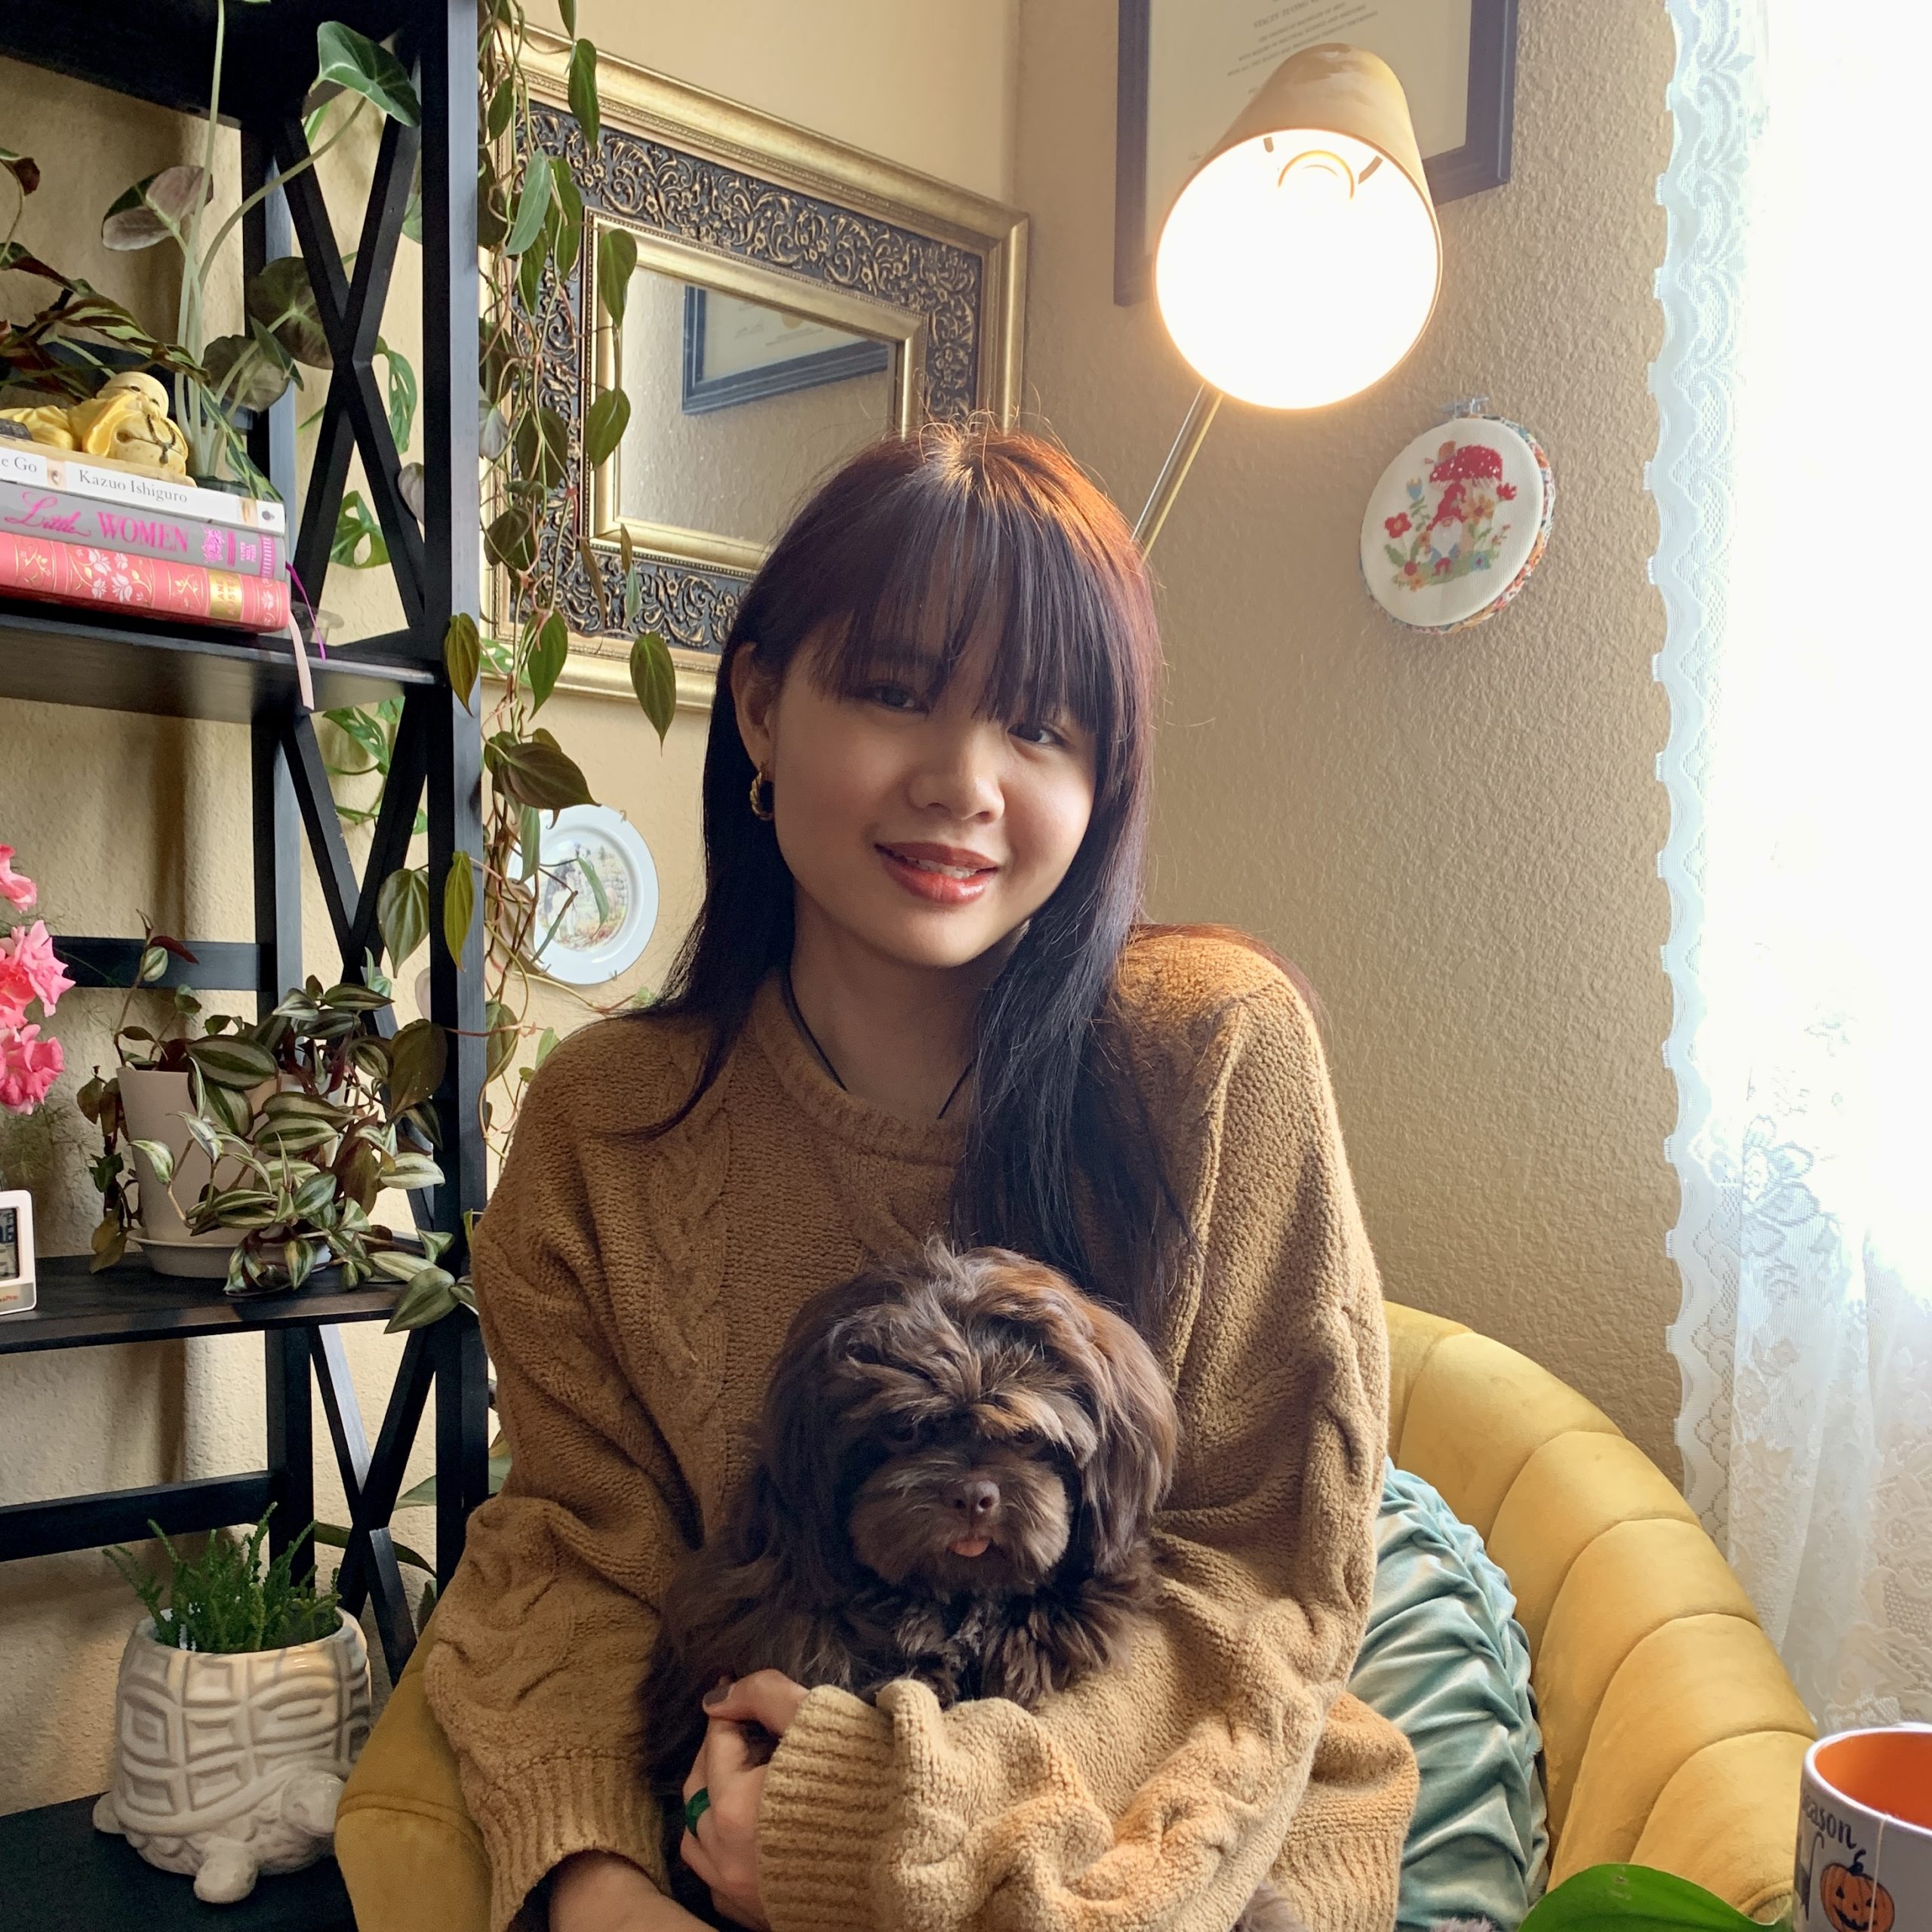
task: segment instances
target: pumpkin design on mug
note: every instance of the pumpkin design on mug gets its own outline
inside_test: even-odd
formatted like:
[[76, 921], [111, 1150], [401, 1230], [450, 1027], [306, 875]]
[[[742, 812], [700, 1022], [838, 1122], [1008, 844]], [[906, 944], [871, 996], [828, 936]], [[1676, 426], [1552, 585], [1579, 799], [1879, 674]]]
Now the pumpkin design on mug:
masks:
[[1836, 1863], [1825, 1866], [1818, 1879], [1821, 1907], [1831, 1924], [1839, 1932], [1891, 1932], [1894, 1916], [1894, 1903], [1888, 1890], [1863, 1872], [1862, 1852], [1854, 1850], [1850, 1866]]

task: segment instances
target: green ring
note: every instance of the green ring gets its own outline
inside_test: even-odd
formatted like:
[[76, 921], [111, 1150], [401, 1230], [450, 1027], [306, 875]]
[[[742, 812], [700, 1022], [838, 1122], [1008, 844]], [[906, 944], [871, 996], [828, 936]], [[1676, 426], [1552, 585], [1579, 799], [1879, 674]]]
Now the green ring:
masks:
[[684, 1814], [686, 1829], [694, 1837], [697, 1834], [699, 1820], [712, 1804], [707, 1788], [700, 1788], [686, 1801]]

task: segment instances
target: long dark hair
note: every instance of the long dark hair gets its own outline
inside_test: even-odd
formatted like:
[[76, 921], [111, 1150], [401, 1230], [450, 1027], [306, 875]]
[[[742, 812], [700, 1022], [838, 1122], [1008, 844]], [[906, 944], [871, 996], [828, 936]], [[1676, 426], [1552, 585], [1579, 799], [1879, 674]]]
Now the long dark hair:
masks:
[[[1109, 1016], [1117, 964], [1141, 915], [1159, 649], [1149, 577], [1140, 550], [1116, 507], [1055, 442], [977, 419], [869, 445], [824, 482], [796, 516], [747, 590], [725, 646], [710, 724], [703, 784], [704, 901], [654, 1012], [697, 1017], [709, 1025], [709, 1050], [691, 1094], [653, 1133], [673, 1128], [712, 1084], [745, 1025], [757, 987], [791, 955], [794, 887], [771, 826], [748, 809], [753, 766], [737, 726], [731, 675], [739, 652], [749, 651], [777, 683], [809, 638], [805, 672], [830, 691], [857, 694], [881, 657], [902, 662], [907, 643], [940, 637], [929, 697], [937, 697], [983, 625], [999, 638], [980, 703], [987, 715], [1009, 719], [1070, 713], [1092, 734], [1096, 755], [1094, 804], [1085, 835], [1065, 878], [1027, 925], [977, 1014], [974, 1112], [952, 1199], [949, 1232], [958, 1242], [1008, 1246], [1056, 1266], [1146, 1327], [1159, 1291], [1156, 1222], [1171, 1205]], [[1082, 1210], [1124, 1238], [1133, 1279], [1100, 1278], [1081, 1226]]]

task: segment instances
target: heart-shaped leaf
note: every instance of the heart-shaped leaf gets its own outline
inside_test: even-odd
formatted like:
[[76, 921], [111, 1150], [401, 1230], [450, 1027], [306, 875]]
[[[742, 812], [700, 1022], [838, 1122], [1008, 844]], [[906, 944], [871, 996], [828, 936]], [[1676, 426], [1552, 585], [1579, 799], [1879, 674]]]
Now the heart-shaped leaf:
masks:
[[318, 84], [334, 83], [365, 97], [385, 114], [407, 126], [417, 127], [421, 118], [420, 102], [406, 70], [394, 55], [355, 30], [337, 21], [325, 21], [317, 28]]
[[596, 75], [597, 55], [594, 45], [588, 38], [575, 39], [568, 60], [568, 97], [571, 110], [580, 124], [585, 142], [594, 156], [596, 152], [601, 128]]
[[503, 245], [503, 253], [513, 258], [524, 255], [537, 240], [549, 210], [552, 195], [551, 161], [546, 155], [536, 153], [528, 158], [515, 215]]
[[585, 417], [584, 454], [586, 463], [593, 469], [602, 464], [617, 448], [629, 420], [630, 406], [627, 395], [620, 389], [603, 391], [593, 400]]
[[599, 229], [597, 238], [597, 282], [600, 301], [614, 325], [621, 325], [625, 314], [629, 284], [637, 264], [636, 238], [626, 229], [614, 227]]
[[389, 1046], [389, 1102], [391, 1119], [395, 1118], [435, 1095], [445, 1074], [448, 1045], [443, 1029], [427, 1019], [415, 1020], [398, 1031]]
[[304, 263], [300, 256], [285, 256], [270, 261], [248, 279], [245, 288], [245, 304], [250, 318], [260, 323], [293, 359], [309, 366], [325, 370], [332, 367], [332, 352], [321, 325], [314, 291]]
[[[466, 708], [469, 709], [478, 675], [481, 654], [481, 637], [475, 618], [466, 613], [459, 612], [453, 615], [446, 628], [444, 646], [445, 665], [453, 691]], [[396, 954], [392, 948], [392, 957], [398, 960], [407, 954]]]
[[534, 561], [536, 546], [534, 525], [528, 510], [514, 505], [495, 518], [484, 531], [485, 549], [492, 560], [518, 575], [528, 571]]
[[111, 205], [103, 218], [100, 237], [105, 247], [120, 252], [144, 249], [171, 236], [180, 238], [195, 208], [211, 200], [213, 186], [206, 173], [200, 167], [183, 165], [164, 170], [132, 186]]
[[444, 883], [442, 915], [444, 937], [451, 956], [460, 964], [474, 915], [475, 900], [475, 876], [472, 860], [466, 853], [453, 853]]
[[568, 657], [568, 633], [567, 623], [561, 612], [552, 610], [539, 628], [527, 663], [527, 673], [534, 709], [540, 708], [551, 694]]
[[513, 1011], [502, 1001], [492, 1000], [485, 1001], [486, 1083], [497, 1080], [513, 1061], [520, 1037], [520, 1026]]
[[498, 783], [517, 802], [543, 811], [555, 811], [595, 801], [580, 768], [546, 733], [528, 741], [516, 741], [507, 734], [501, 734], [486, 744], [485, 758]]
[[514, 439], [519, 475], [549, 491], [562, 481], [568, 462], [569, 432], [562, 417], [552, 408], [540, 405], [525, 412], [520, 418]]
[[210, 379], [210, 387], [220, 404], [256, 411], [266, 410], [289, 388], [291, 378], [285, 361], [265, 355], [257, 339], [253, 334], [223, 336], [208, 343], [203, 355], [203, 365]]
[[633, 688], [641, 707], [663, 742], [675, 717], [676, 704], [675, 667], [663, 638], [654, 631], [635, 638], [630, 653], [630, 674]]
[[420, 462], [411, 461], [399, 466], [396, 481], [397, 493], [419, 525], [426, 521], [426, 487], [425, 468]]
[[41, 172], [34, 158], [0, 147], [0, 168], [14, 175], [23, 196], [31, 195], [37, 190], [41, 180]]
[[515, 110], [515, 92], [514, 81], [507, 77], [498, 85], [488, 103], [485, 118], [486, 137], [491, 142], [499, 140], [509, 125]]
[[377, 915], [384, 946], [392, 965], [399, 968], [427, 938], [429, 926], [429, 895], [426, 872], [420, 868], [399, 868], [386, 877], [378, 894]]

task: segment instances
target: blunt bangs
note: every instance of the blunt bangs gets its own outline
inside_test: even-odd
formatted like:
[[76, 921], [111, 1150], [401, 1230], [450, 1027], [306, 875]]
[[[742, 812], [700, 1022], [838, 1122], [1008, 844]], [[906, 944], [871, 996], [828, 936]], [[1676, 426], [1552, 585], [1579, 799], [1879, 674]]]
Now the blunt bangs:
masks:
[[[969, 654], [987, 644], [987, 674], [976, 702], [980, 715], [1009, 724], [1071, 718], [1093, 737], [1099, 790], [1106, 795], [1118, 762], [1112, 748], [1143, 730], [1147, 661], [1156, 654], [1150, 595], [1137, 552], [1115, 532], [1098, 528], [1095, 511], [1118, 517], [1060, 451], [955, 426], [870, 451], [820, 491], [780, 547], [800, 552], [783, 562], [776, 552], [766, 573], [783, 575], [789, 595], [765, 611], [755, 583], [737, 629], [757, 641], [760, 659], [783, 663], [809, 644], [804, 669], [821, 689], [853, 697], [884, 678], [905, 681], [934, 702], [950, 688]], [[844, 485], [856, 468], [870, 472], [849, 501]]]

